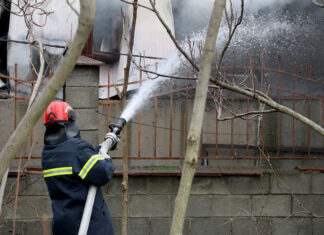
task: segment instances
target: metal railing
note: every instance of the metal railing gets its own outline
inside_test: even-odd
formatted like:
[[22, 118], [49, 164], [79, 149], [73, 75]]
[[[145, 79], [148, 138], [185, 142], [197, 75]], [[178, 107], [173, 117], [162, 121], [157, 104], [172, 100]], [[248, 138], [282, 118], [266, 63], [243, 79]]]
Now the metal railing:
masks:
[[[324, 160], [324, 138], [293, 118], [281, 113], [260, 114], [250, 119], [243, 119], [235, 118], [224, 121], [218, 121], [219, 111], [230, 116], [238, 110], [248, 112], [259, 107], [258, 102], [245, 96], [228, 91], [221, 90], [215, 86], [211, 85], [209, 91], [208, 102], [215, 106], [205, 113], [207, 126], [205, 124], [201, 132], [201, 144], [200, 159], [229, 160], [244, 160], [259, 159], [260, 150], [264, 152], [273, 160]], [[136, 132], [136, 139], [132, 136], [133, 147], [129, 159], [183, 159], [186, 147], [186, 138], [190, 122], [191, 105], [194, 97], [195, 85], [192, 81], [170, 79], [167, 90], [156, 91], [148, 99], [151, 107], [139, 111], [137, 115], [130, 123]], [[307, 75], [297, 74], [297, 64], [294, 60], [289, 73], [281, 68], [281, 57], [276, 62], [276, 67], [267, 67], [265, 62], [267, 58], [265, 54], [256, 62], [251, 56], [245, 66], [235, 64], [235, 54], [233, 54], [232, 65], [226, 65], [222, 67], [223, 75], [227, 80], [249, 88], [265, 92], [272, 99], [279, 103], [286, 105], [323, 126], [323, 115], [324, 81], [313, 79], [311, 64], [307, 68]], [[0, 74], [1, 79], [11, 79], [11, 93], [0, 92], [0, 96], [14, 98], [14, 128], [17, 124], [17, 100], [29, 101], [28, 97], [19, 96], [17, 88], [19, 83], [27, 84], [32, 90], [35, 83], [33, 71], [31, 81], [26, 81], [17, 77], [18, 66], [15, 65], [15, 78]], [[111, 84], [110, 73], [108, 71], [107, 84], [99, 88], [108, 89], [108, 99], [99, 101], [99, 106], [104, 110], [106, 129], [108, 131], [109, 122], [117, 116], [110, 111], [113, 106], [119, 105], [120, 100], [110, 96], [110, 89], [123, 86], [123, 84]], [[161, 129], [163, 131], [164, 151], [159, 147]], [[140, 73], [139, 81], [128, 84], [141, 84], [146, 82]], [[121, 158], [121, 154], [117, 153], [112, 157], [116, 159]], [[226, 108], [218, 106], [221, 102], [226, 103]], [[152, 114], [148, 120], [143, 112]], [[40, 159], [40, 156], [32, 156], [32, 159]], [[165, 109], [160, 110], [161, 104]], [[33, 140], [31, 135], [30, 146]], [[159, 115], [162, 111], [165, 115]], [[178, 107], [183, 110], [179, 112]], [[150, 141], [145, 140], [150, 137]]]
[[[324, 138], [294, 118], [279, 112], [268, 114], [259, 114], [252, 119], [238, 120], [240, 118], [234, 118], [227, 121], [217, 121], [218, 114], [215, 107], [214, 114], [214, 124], [203, 128], [201, 132], [201, 144], [200, 159], [225, 160], [258, 160], [261, 151], [268, 155], [270, 160], [324, 160]], [[136, 141], [133, 134], [131, 142], [137, 142], [137, 146], [133, 146], [136, 150], [131, 151], [129, 159], [183, 159], [186, 146], [186, 137], [188, 132], [190, 116], [190, 105], [193, 101], [195, 86], [192, 82], [183, 80], [174, 87], [175, 79], [170, 79], [169, 89], [155, 92], [150, 98], [150, 107], [146, 108], [146, 113], [154, 113], [154, 117], [147, 122], [143, 122], [142, 110], [138, 112], [138, 116], [134, 118], [131, 125], [136, 126], [138, 134]], [[312, 66], [308, 64], [307, 75], [296, 74], [297, 66], [296, 60], [292, 64], [290, 73], [281, 68], [281, 57], [276, 62], [277, 68], [265, 67], [266, 55], [263, 54], [260, 65], [256, 65], [254, 59], [250, 58], [248, 65], [227, 65], [222, 67], [224, 76], [227, 80], [237, 84], [241, 81], [240, 86], [262, 91], [275, 101], [281, 104], [285, 105], [309, 118], [323, 126], [323, 110], [324, 82], [319, 80], [313, 79], [311, 74]], [[208, 100], [212, 102], [216, 99], [228, 103], [229, 113], [234, 113], [239, 108], [248, 112], [259, 105], [257, 101], [239, 94], [227, 91], [221, 94], [209, 95]], [[119, 100], [109, 98], [109, 91], [117, 86], [121, 88], [123, 84], [110, 84], [110, 73], [108, 72], [108, 84], [100, 88], [108, 88], [108, 99], [100, 101], [99, 105], [105, 107], [106, 124], [108, 129], [109, 120], [116, 118], [116, 114], [112, 114], [110, 110], [112, 106], [119, 104]], [[168, 141], [164, 143], [168, 151], [159, 154], [157, 148], [158, 128], [169, 130]], [[168, 125], [159, 126], [160, 121], [158, 117], [160, 103], [166, 102], [166, 96], [168, 100], [169, 110], [167, 114], [169, 118]], [[185, 123], [181, 129], [175, 124], [175, 119], [179, 119], [174, 112], [174, 96], [177, 96], [177, 101], [181, 100], [183, 108], [182, 122]], [[142, 143], [147, 134], [143, 133], [143, 125], [153, 140], [151, 146]], [[174, 138], [175, 132], [181, 132], [183, 136], [180, 141]], [[143, 148], [152, 148], [151, 154], [143, 154]], [[220, 89], [211, 85], [210, 92]], [[139, 81], [131, 84], [144, 83], [141, 75]], [[224, 122], [228, 131], [221, 130]], [[116, 155], [112, 158], [119, 159], [122, 155]], [[316, 93], [311, 91], [316, 85]], [[210, 135], [215, 135], [212, 142]], [[224, 142], [224, 135], [228, 136]], [[235, 61], [235, 53], [232, 60]], [[223, 112], [228, 112], [223, 108]]]

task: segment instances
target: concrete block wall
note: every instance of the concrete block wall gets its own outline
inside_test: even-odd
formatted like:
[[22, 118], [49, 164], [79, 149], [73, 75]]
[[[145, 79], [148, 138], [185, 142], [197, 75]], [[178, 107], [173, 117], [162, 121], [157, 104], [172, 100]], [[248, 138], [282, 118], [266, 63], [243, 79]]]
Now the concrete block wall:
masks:
[[[76, 66], [67, 80], [64, 91], [64, 95], [65, 101], [69, 103], [75, 110], [77, 117], [77, 123], [80, 128], [82, 138], [94, 145], [99, 145], [98, 132], [98, 96], [99, 74], [99, 66]], [[15, 108], [15, 99], [0, 99], [0, 149], [4, 146], [14, 130]], [[40, 157], [43, 149], [43, 137], [45, 132], [45, 128], [42, 121], [42, 118], [40, 118], [33, 130], [33, 138], [28, 137], [23, 149], [23, 155], [27, 157], [30, 153], [31, 147], [33, 144], [32, 153], [32, 157]], [[23, 100], [17, 100], [16, 110], [17, 126], [25, 113], [26, 113], [28, 102]], [[32, 159], [29, 163], [29, 167], [39, 168], [41, 166], [40, 159]], [[12, 162], [10, 169], [14, 171], [18, 168], [18, 159]], [[25, 159], [22, 163], [25, 164]]]
[[[15, 108], [15, 103], [14, 99], [0, 99], [0, 134], [1, 132], [0, 139], [0, 148], [2, 148], [6, 143], [10, 136], [14, 131], [15, 116], [14, 112]], [[33, 138], [28, 137], [23, 149], [23, 155], [28, 156], [30, 152], [30, 148], [33, 142], [34, 144], [33, 150], [32, 152], [32, 156], [40, 156], [43, 146], [43, 137], [45, 130], [44, 126], [42, 122], [42, 118], [40, 118], [33, 130]], [[17, 100], [16, 112], [17, 126], [19, 122], [23, 117], [27, 109], [28, 103], [25, 101]]]
[[[324, 234], [323, 220], [324, 216], [324, 173], [301, 173], [297, 171], [266, 172], [260, 177], [237, 176], [215, 177], [195, 177], [188, 206], [183, 234], [189, 235], [212, 234], [229, 234], [233, 235], [250, 234], [291, 234], [310, 235]], [[138, 177], [130, 177], [129, 182], [128, 211], [129, 215], [128, 227], [130, 235], [164, 235], [169, 233], [176, 196], [180, 179], [179, 177], [157, 176], [140, 176]], [[21, 180], [21, 189], [28, 187], [19, 195], [16, 226], [17, 234], [31, 235], [38, 234], [45, 234], [44, 231], [49, 230], [52, 216], [50, 201], [44, 181], [41, 175], [28, 175]], [[121, 234], [121, 212], [122, 208], [121, 177], [115, 177], [112, 181], [103, 187], [104, 196], [110, 211], [116, 235]], [[0, 234], [9, 235], [12, 229], [14, 201], [12, 195], [6, 203], [2, 219], [4, 226], [0, 227]], [[8, 184], [12, 183], [16, 178], [9, 178]], [[10, 187], [6, 190], [9, 195]]]
[[76, 112], [77, 118], [77, 123], [80, 129], [81, 135], [87, 141], [94, 145], [98, 145], [98, 102], [99, 70], [99, 66], [76, 66], [70, 76], [67, 80], [65, 85], [64, 94], [64, 100], [70, 104]]
[[[274, 174], [266, 173], [259, 177], [231, 176], [223, 177], [196, 177], [193, 185], [183, 232], [190, 235], [199, 234], [324, 234], [323, 216], [324, 196], [324, 174], [304, 174], [297, 172], [279, 173], [280, 181]], [[142, 177], [130, 177], [129, 206], [129, 234], [168, 234], [170, 227], [174, 205], [174, 200], [178, 189], [179, 177]], [[73, 106], [78, 116], [77, 122], [81, 128], [81, 134], [83, 138], [96, 145], [106, 132], [106, 124], [102, 114], [98, 118], [98, 86], [99, 68], [95, 66], [77, 66], [66, 83], [65, 92], [65, 100]], [[44, 181], [41, 175], [29, 175], [22, 178], [20, 185], [21, 190], [16, 217], [16, 234], [44, 234], [49, 230], [52, 216], [51, 212], [50, 201]], [[116, 234], [120, 234], [121, 222], [121, 177], [115, 177], [113, 181], [103, 188], [106, 201], [109, 206]], [[0, 109], [1, 113], [0, 126], [1, 133], [0, 144], [3, 145], [13, 129], [13, 99], [1, 100]], [[5, 200], [5, 208], [2, 217], [3, 226], [0, 226], [0, 234], [12, 234], [14, 199], [14, 194], [11, 188], [16, 178], [9, 178], [6, 189], [9, 196]], [[183, 101], [175, 99], [174, 120], [173, 126], [184, 130], [183, 113]], [[158, 154], [167, 156], [169, 151], [167, 146], [169, 130], [161, 129], [158, 134]], [[169, 127], [169, 102], [159, 102], [159, 121], [158, 126]], [[130, 137], [133, 156], [137, 154], [138, 123], [135, 117], [132, 125]], [[141, 150], [143, 154], [152, 154], [152, 149], [148, 149], [147, 145], [152, 143], [152, 130], [142, 126], [143, 141], [147, 147]], [[183, 134], [174, 132], [173, 152], [183, 156]], [[39, 156], [42, 148], [42, 137], [44, 130], [40, 121], [39, 126], [35, 129], [38, 134], [34, 155]], [[142, 109], [142, 121], [153, 123], [152, 103]], [[215, 114], [213, 110], [208, 108], [204, 124], [208, 127], [213, 126]], [[272, 131], [276, 130], [276, 119], [268, 115], [267, 128]], [[26, 107], [25, 102], [18, 102], [18, 121]], [[228, 133], [230, 122], [224, 122], [220, 128], [220, 133]], [[111, 112], [117, 119], [121, 112], [116, 104]], [[204, 140], [213, 142], [215, 137], [207, 134]], [[300, 147], [305, 143], [304, 136], [298, 136]], [[235, 120], [234, 125], [239, 129], [245, 124]], [[255, 131], [256, 121], [250, 121], [251, 129]], [[154, 160], [155, 164], [168, 165], [169, 163]], [[281, 114], [284, 125], [290, 121]], [[229, 143], [225, 134], [222, 138], [222, 143]], [[105, 107], [101, 106], [99, 112], [106, 114]], [[256, 141], [251, 136], [249, 140], [252, 146]], [[153, 162], [145, 161], [144, 165], [153, 165]], [[275, 145], [275, 141], [270, 140], [266, 143]], [[40, 166], [39, 161], [35, 161], [35, 166]], [[28, 153], [29, 143], [24, 151]], [[131, 161], [131, 165], [135, 165], [137, 161]], [[241, 160], [235, 164], [243, 164]], [[244, 127], [241, 131], [244, 137]], [[288, 139], [280, 138], [283, 142]], [[176, 163], [181, 165], [181, 160]]]

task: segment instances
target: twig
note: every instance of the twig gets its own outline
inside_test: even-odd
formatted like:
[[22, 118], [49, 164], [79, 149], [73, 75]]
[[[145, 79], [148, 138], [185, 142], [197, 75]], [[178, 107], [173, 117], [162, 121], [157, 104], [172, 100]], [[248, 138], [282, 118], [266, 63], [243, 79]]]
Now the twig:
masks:
[[220, 66], [224, 57], [225, 54], [229, 46], [233, 36], [236, 31], [238, 27], [241, 23], [243, 18], [244, 12], [244, 0], [241, 0], [241, 9], [240, 16], [236, 22], [232, 31], [232, 25], [234, 21], [233, 10], [232, 2], [230, 1], [231, 18], [229, 23], [229, 20], [227, 10], [225, 9], [226, 18], [228, 23], [229, 32], [229, 36], [223, 49], [220, 57], [218, 60], [217, 70], [216, 72], [216, 76], [218, 76], [220, 70]]
[[[141, 4], [137, 4], [139, 3], [135, 4], [139, 7], [141, 7], [148, 10], [152, 11], [154, 10], [150, 8]], [[122, 2], [132, 5], [135, 5], [133, 4], [135, 3], [131, 2], [124, 0], [119, 0]]]
[[263, 226], [259, 223], [258, 218], [254, 216], [251, 212], [243, 208], [241, 208], [239, 209], [245, 212], [250, 215], [250, 216], [252, 219], [252, 221], [256, 223], [264, 234], [266, 234], [270, 235], [271, 233], [272, 232], [267, 232]]
[[[306, 208], [304, 206], [301, 202], [296, 196], [293, 192], [291, 188], [285, 183], [285, 181], [280, 178], [274, 169], [269, 159], [269, 156], [266, 155], [263, 150], [259, 147], [258, 146], [259, 151], [266, 161], [270, 167], [272, 172], [276, 178], [284, 187], [290, 191], [291, 195], [296, 201], [302, 209], [310, 215], [311, 215], [314, 217], [319, 218], [323, 220], [323, 216], [320, 216], [310, 211]], [[297, 213], [303, 213], [301, 212], [294, 212]], [[288, 216], [289, 217], [292, 215]]]
[[67, 0], [66, 1], [66, 2], [68, 5], [72, 10], [78, 17], [80, 16], [79, 12], [74, 8], [72, 4], [74, 4], [69, 2], [71, 1]]
[[43, 46], [40, 40], [36, 40], [39, 46], [39, 53], [40, 61], [41, 65], [39, 70], [38, 73], [37, 81], [36, 82], [35, 87], [31, 96], [30, 101], [28, 105], [27, 111], [33, 103], [38, 93], [43, 77], [44, 69], [45, 65], [44, 54], [43, 56], [44, 51], [43, 50]]
[[155, 72], [149, 70], [143, 69], [139, 66], [136, 63], [136, 67], [140, 69], [143, 72], [153, 74], [157, 76], [156, 79], [157, 77], [161, 77], [172, 78], [182, 80], [191, 80], [196, 81], [197, 79], [198, 78], [182, 77], [172, 75], [168, 75]]
[[[324, 8], [324, 0], [312, 0], [312, 1], [315, 5], [319, 7]], [[321, 3], [317, 1], [322, 1], [322, 3]]]
[[[278, 111], [275, 109], [270, 109], [272, 110], [258, 111], [260, 110], [256, 111], [251, 111], [246, 113], [238, 114], [234, 114], [233, 116], [221, 118], [217, 118], [218, 121], [225, 121], [237, 118], [240, 118], [244, 120], [249, 120], [241, 117], [253, 115], [253, 119], [256, 116], [263, 114], [271, 113], [276, 112]], [[249, 119], [251, 119], [250, 117]]]
[[[15, 40], [0, 38], [0, 41], [6, 42], [10, 42], [24, 44], [34, 45], [35, 41], [31, 42], [23, 41]], [[67, 47], [65, 46], [58, 45], [48, 44], [43, 44], [43, 46], [45, 46], [57, 48], [63, 48], [63, 49]]]
[[159, 20], [162, 25], [163, 25], [167, 32], [174, 44], [181, 53], [188, 61], [198, 72], [199, 70], [199, 68], [191, 59], [180, 46], [177, 42], [171, 31], [171, 30], [161, 17], [152, 0], [149, 0], [152, 7], [153, 12], [155, 13]]

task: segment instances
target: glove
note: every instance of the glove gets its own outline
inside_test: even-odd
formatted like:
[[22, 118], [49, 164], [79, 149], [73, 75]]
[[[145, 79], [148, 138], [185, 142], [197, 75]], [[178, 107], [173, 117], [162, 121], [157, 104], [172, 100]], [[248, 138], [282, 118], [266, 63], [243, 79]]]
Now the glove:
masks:
[[[115, 150], [119, 141], [119, 139], [115, 134], [110, 132], [106, 134], [105, 139], [100, 145], [101, 146], [100, 153], [103, 154], [107, 154], [108, 151]], [[110, 145], [113, 144], [112, 146]]]
[[106, 159], [110, 159], [111, 157], [106, 153], [101, 155]]

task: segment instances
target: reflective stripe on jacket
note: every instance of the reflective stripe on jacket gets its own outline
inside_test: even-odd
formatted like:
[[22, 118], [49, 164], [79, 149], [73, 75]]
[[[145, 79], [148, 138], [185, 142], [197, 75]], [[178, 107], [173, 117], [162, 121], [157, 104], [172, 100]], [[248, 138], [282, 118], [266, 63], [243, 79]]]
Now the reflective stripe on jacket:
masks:
[[[43, 173], [52, 202], [53, 220], [52, 225], [53, 235], [78, 234], [81, 219], [88, 191], [89, 185], [92, 184], [99, 186], [106, 184], [113, 177], [114, 168], [111, 159], [105, 159], [102, 155], [98, 154], [100, 147], [95, 147], [80, 138], [75, 137], [56, 145], [45, 145], [42, 154], [42, 161]], [[98, 187], [92, 214], [88, 231], [88, 235], [94, 235], [98, 234], [107, 235], [114, 235], [111, 220], [108, 209], [104, 201], [102, 192], [100, 187]]]

